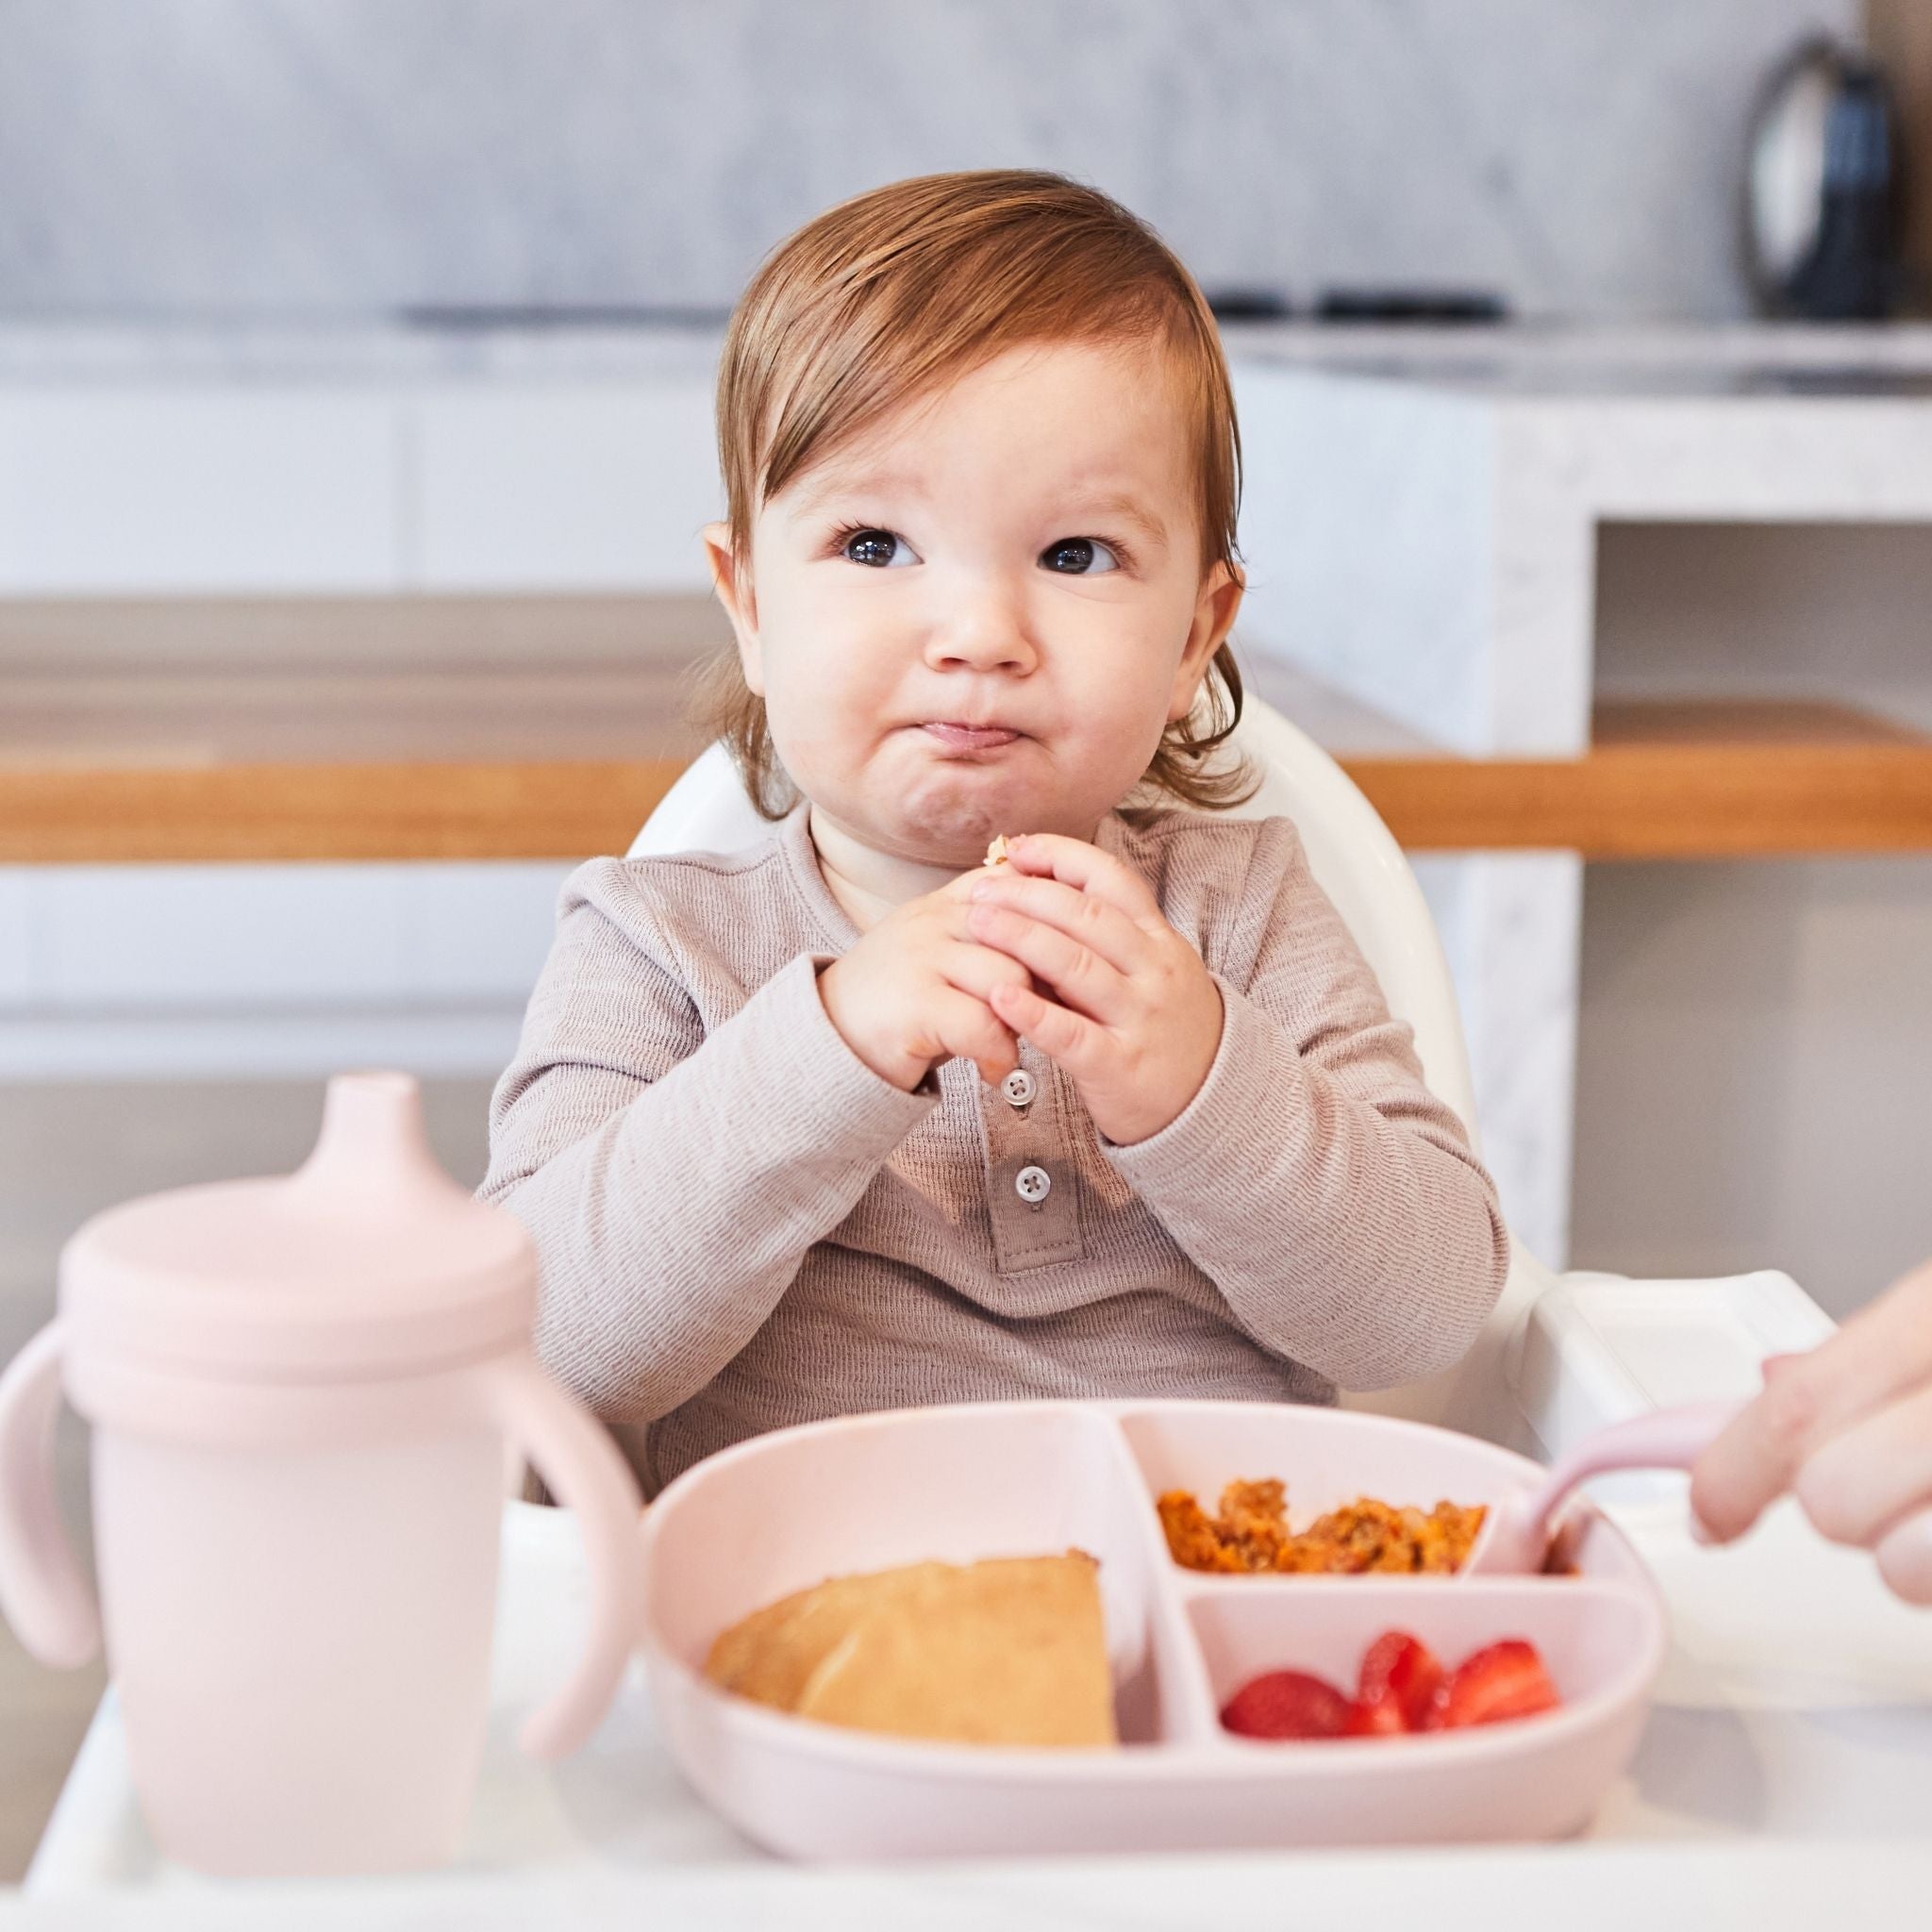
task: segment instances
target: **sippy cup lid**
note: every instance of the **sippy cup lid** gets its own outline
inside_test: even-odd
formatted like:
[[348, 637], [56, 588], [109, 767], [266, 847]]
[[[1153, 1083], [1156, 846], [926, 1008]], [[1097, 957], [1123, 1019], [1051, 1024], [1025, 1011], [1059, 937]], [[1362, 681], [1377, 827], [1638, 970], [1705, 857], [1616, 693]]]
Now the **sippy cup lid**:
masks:
[[418, 1082], [402, 1073], [357, 1073], [329, 1081], [319, 1143], [295, 1174], [186, 1188], [132, 1201], [98, 1215], [73, 1236], [60, 1257], [60, 1304], [74, 1347], [221, 1379], [242, 1374], [291, 1381], [333, 1380], [461, 1362], [526, 1342], [533, 1315], [537, 1263], [529, 1235], [509, 1213], [476, 1200], [439, 1166], [425, 1136]]

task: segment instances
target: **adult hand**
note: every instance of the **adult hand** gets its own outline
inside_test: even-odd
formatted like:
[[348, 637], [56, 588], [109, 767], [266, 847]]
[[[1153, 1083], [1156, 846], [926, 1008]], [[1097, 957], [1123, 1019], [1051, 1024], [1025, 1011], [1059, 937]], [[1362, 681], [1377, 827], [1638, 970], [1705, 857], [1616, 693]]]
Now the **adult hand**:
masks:
[[1692, 1473], [1691, 1502], [1697, 1519], [1716, 1541], [1727, 1541], [1748, 1530], [1770, 1502], [1790, 1491], [1820, 1532], [1834, 1541], [1872, 1549], [1887, 1585], [1907, 1601], [1932, 1605], [1932, 1263], [1926, 1263], [1849, 1321], [1836, 1336], [1807, 1355], [1774, 1358], [1766, 1364], [1766, 1386], [1707, 1450]]
[[1031, 835], [1009, 841], [1008, 864], [977, 878], [971, 888], [970, 934], [1026, 969], [1018, 978], [994, 985], [988, 997], [992, 1012], [1066, 1070], [1100, 1131], [1118, 1145], [1145, 1140], [1172, 1123], [1198, 1093], [1219, 1047], [1224, 1017], [1220, 991], [1196, 950], [1168, 924], [1149, 886], [1132, 870], [1090, 843], [1058, 835]]

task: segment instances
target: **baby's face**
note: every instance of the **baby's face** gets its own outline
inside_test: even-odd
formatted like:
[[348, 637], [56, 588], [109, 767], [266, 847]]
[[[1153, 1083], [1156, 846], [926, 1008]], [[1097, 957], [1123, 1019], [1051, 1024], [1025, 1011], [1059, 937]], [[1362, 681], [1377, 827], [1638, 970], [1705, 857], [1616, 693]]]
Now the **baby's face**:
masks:
[[[1052, 345], [1011, 351], [924, 403], [911, 405], [792, 482], [761, 508], [753, 530], [750, 581], [725, 582], [749, 684], [765, 697], [774, 741], [789, 774], [819, 810], [873, 848], [937, 865], [974, 866], [996, 832], [1057, 831], [1086, 839], [1141, 778], [1169, 722], [1185, 715], [1241, 598], [1224, 565], [1205, 575], [1187, 420], [1155, 349]], [[707, 533], [718, 558], [722, 526]]]

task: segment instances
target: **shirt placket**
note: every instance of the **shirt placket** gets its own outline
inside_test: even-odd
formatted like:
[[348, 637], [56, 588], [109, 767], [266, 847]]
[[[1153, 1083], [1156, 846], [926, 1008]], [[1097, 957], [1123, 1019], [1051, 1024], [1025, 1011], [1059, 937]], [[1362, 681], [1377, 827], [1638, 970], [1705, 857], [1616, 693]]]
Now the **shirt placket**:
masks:
[[1077, 1186], [1066, 1122], [1067, 1102], [1052, 1062], [1023, 1042], [1020, 1066], [998, 1086], [980, 1089], [988, 1153], [987, 1192], [997, 1270], [1004, 1274], [1077, 1258], [1084, 1253]]

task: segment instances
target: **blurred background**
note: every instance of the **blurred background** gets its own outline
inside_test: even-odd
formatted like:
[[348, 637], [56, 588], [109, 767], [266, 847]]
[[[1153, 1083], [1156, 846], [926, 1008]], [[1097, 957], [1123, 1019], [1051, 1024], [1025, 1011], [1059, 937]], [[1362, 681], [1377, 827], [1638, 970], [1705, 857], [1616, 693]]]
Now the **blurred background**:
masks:
[[[1239, 641], [1254, 686], [1335, 749], [1415, 855], [1464, 1000], [1488, 1149], [1518, 1233], [1548, 1261], [1674, 1275], [1778, 1265], [1843, 1313], [1932, 1243], [1932, 0], [0, 0], [0, 1358], [47, 1318], [60, 1242], [96, 1208], [160, 1186], [292, 1167], [309, 1145], [326, 1071], [380, 1062], [424, 1074], [440, 1151], [465, 1181], [482, 1174], [487, 1099], [547, 945], [556, 887], [575, 858], [622, 846], [686, 758], [681, 680], [721, 639], [695, 532], [717, 506], [708, 388], [724, 316], [762, 253], [828, 202], [910, 173], [1010, 163], [1067, 170], [1153, 220], [1217, 302], [1241, 397], [1253, 595]], [[0, 1877], [22, 1869], [99, 1685], [27, 1669], [0, 1640]]]
[[9, 0], [0, 80], [1, 275], [8, 309], [53, 318], [179, 315], [365, 321], [405, 313], [722, 313], [772, 242], [833, 200], [904, 175], [999, 163], [1059, 168], [1098, 182], [1158, 225], [1204, 282], [1312, 293], [1329, 285], [1441, 283], [1487, 289], [1526, 313], [1574, 318], [1727, 316], [1745, 306], [1734, 261], [1734, 198], [1747, 103], [1772, 63], [1809, 32], [1856, 32], [1857, 0], [1644, 0], [1613, 8], [1510, 0], [1303, 0], [1222, 5], [987, 0], [890, 10], [857, 0], [818, 3], [483, 0]]

